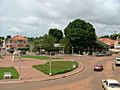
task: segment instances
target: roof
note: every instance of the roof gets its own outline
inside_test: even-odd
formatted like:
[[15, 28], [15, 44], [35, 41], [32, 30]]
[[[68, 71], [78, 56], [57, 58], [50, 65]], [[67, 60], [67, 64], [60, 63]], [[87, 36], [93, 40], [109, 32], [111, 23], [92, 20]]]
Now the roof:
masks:
[[120, 57], [114, 59], [118, 60], [119, 59], [120, 61]]
[[99, 40], [97, 40], [96, 43], [97, 43], [101, 46], [105, 48], [109, 47], [108, 46], [107, 44]]
[[103, 42], [108, 45], [115, 45], [113, 44], [117, 41], [115, 40], [113, 40], [109, 38], [99, 38], [101, 39], [97, 39], [102, 42]]
[[27, 40], [27, 38], [23, 36], [19, 35], [15, 35], [17, 36], [14, 36], [10, 39], [13, 40]]
[[107, 83], [119, 83], [117, 80], [113, 79], [105, 79], [109, 82]]

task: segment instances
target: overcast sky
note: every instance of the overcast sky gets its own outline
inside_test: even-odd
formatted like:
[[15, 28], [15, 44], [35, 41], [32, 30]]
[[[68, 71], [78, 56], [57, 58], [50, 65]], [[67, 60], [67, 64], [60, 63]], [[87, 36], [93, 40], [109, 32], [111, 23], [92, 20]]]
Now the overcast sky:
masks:
[[5, 36], [10, 35], [12, 36], [18, 33], [19, 34], [26, 36], [41, 36], [48, 33], [49, 29], [52, 28], [57, 28], [61, 30], [65, 30], [64, 29], [69, 23], [70, 22], [78, 18], [82, 19], [93, 24], [94, 27], [96, 31], [96, 34], [100, 36], [103, 35], [109, 35], [115, 33], [120, 33], [120, 0], [0, 0], [0, 36]]

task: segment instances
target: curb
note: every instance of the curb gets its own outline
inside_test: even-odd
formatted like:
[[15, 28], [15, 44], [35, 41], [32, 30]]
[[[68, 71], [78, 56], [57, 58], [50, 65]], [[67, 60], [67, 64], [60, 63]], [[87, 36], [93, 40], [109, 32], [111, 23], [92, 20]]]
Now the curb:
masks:
[[[78, 63], [82, 66], [78, 68], [80, 68], [80, 70], [77, 71], [69, 74], [67, 75], [62, 75], [63, 76], [53, 77], [53, 78], [48, 78], [48, 79], [33, 79], [33, 80], [13, 80], [13, 81], [12, 80], [11, 81], [8, 80], [8, 81], [6, 80], [6, 81], [0, 81], [0, 84], [14, 84], [14, 83], [30, 83], [30, 82], [42, 82], [42, 81], [50, 81], [50, 80], [56, 80], [56, 79], [64, 78], [75, 75], [75, 74], [79, 73], [85, 69], [85, 66], [81, 62]], [[7, 82], [6, 81], [7, 81]]]

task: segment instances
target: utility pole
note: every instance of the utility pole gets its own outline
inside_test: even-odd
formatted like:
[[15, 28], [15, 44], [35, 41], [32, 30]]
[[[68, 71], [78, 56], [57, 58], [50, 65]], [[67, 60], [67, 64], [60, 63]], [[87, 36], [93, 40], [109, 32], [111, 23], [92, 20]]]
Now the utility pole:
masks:
[[51, 76], [52, 75], [51, 68], [51, 51], [50, 53], [49, 64], [49, 75]]
[[22, 74], [21, 67], [21, 57], [19, 55], [19, 61], [20, 59], [19, 63], [20, 61], [19, 73], [20, 73], [19, 80], [23, 79], [22, 78]]

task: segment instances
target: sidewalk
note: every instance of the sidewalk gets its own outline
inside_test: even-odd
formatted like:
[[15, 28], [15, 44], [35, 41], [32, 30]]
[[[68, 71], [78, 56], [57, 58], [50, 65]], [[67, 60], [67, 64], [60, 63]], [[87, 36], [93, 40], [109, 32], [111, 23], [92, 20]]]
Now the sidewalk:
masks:
[[[22, 70], [21, 72], [22, 80], [17, 80], [19, 79], [15, 80], [0, 80], [0, 84], [14, 83], [18, 83], [31, 82], [41, 81], [54, 80], [56, 79], [68, 77], [72, 75], [76, 74], [80, 72], [85, 68], [84, 65], [79, 62], [77, 63], [79, 63], [79, 67], [76, 69], [70, 72], [63, 74], [51, 76], [44, 74], [43, 73], [36, 70], [37, 69], [32, 68], [32, 65], [40, 64], [45, 63], [45, 61], [37, 60], [23, 59], [21, 63], [22, 67], [21, 70]], [[0, 62], [0, 66], [5, 66], [3, 67], [8, 66], [14, 66], [17, 70], [19, 73], [20, 66], [19, 68], [20, 62], [18, 61], [12, 62], [12, 56], [10, 55], [8, 56], [7, 56]]]

